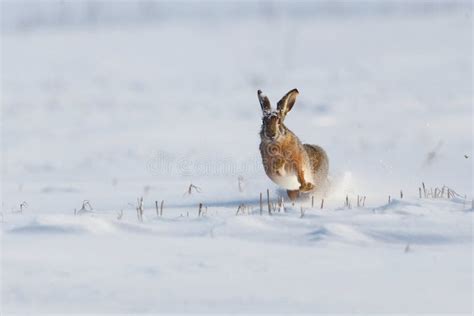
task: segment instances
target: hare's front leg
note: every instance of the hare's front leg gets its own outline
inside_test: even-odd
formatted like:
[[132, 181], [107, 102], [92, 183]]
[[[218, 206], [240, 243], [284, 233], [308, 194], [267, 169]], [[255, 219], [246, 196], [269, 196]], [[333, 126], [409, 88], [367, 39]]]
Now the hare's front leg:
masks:
[[313, 190], [314, 189], [314, 185], [312, 183], [308, 182], [305, 181], [304, 176], [304, 171], [302, 167], [298, 167], [297, 174], [298, 181], [300, 184], [300, 188], [298, 189], [302, 192], [308, 192]]
[[285, 169], [285, 160], [281, 157], [276, 157], [274, 160], [274, 170], [276, 173], [276, 174], [280, 176], [284, 176], [286, 174]]

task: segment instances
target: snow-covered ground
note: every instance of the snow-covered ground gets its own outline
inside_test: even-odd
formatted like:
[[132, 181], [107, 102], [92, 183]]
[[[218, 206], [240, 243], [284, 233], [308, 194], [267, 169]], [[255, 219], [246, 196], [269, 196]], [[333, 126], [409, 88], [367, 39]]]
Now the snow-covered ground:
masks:
[[[1, 211], [2, 265], [2, 314], [58, 313], [259, 312], [278, 313], [471, 313], [473, 292], [472, 211], [472, 11], [468, 2], [464, 6], [429, 14], [302, 16], [281, 13], [260, 17], [169, 19], [160, 23], [48, 26], [31, 29], [5, 29], [2, 34], [2, 207]], [[299, 201], [272, 215], [259, 211], [259, 193], [269, 189], [272, 200], [283, 194], [264, 174], [258, 151], [260, 119], [256, 90], [263, 89], [274, 103], [291, 88], [298, 88], [301, 94], [285, 123], [305, 142], [319, 144], [329, 152], [332, 189], [320, 210], [321, 199]], [[429, 190], [446, 185], [460, 194], [453, 198], [418, 198], [422, 181]], [[145, 205], [143, 222], [138, 221], [135, 206], [142, 195]], [[89, 200], [94, 210], [74, 216], [84, 200]], [[165, 200], [163, 217], [156, 216], [155, 201]], [[357, 207], [356, 196], [367, 196], [364, 206]], [[246, 204], [245, 214], [235, 215], [240, 203]], [[185, 193], [192, 182], [201, 192]], [[205, 216], [198, 216], [198, 203], [204, 203]], [[347, 194], [352, 208], [343, 207]], [[18, 213], [23, 201], [28, 204]]]
[[472, 287], [472, 212], [460, 203], [445, 201], [424, 201], [409, 199], [378, 208], [338, 209], [307, 209], [301, 219], [300, 211], [289, 207], [286, 212], [260, 216], [256, 207], [251, 214], [235, 216], [235, 209], [228, 207], [208, 207], [208, 214], [197, 218], [197, 208], [166, 209], [163, 218], [156, 217], [154, 210], [146, 210], [144, 222], [138, 223], [132, 211], [117, 221], [115, 212], [102, 212], [74, 217], [70, 214], [7, 214], [3, 226], [3, 311], [23, 314], [39, 312], [82, 313], [94, 312], [133, 313], [180, 312], [313, 312], [468, 313], [471, 309]]

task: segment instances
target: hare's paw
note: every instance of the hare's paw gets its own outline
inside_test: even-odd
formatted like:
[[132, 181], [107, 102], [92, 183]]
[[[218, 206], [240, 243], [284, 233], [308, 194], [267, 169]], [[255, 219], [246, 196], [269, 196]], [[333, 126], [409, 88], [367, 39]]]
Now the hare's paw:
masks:
[[311, 183], [309, 182], [305, 182], [307, 183], [302, 184], [299, 189], [302, 192], [308, 192], [314, 190], [315, 186]]

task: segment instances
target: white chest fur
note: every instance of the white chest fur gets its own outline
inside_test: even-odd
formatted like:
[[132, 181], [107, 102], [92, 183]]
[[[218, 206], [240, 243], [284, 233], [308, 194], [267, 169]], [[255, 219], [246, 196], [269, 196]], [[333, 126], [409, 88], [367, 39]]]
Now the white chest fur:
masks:
[[[270, 175], [271, 180], [278, 185], [283, 188], [289, 190], [298, 190], [301, 184], [299, 182], [296, 173], [287, 173], [283, 167], [278, 174], [274, 174]], [[313, 180], [313, 176], [311, 170], [308, 166], [303, 166], [304, 172], [305, 182], [309, 182], [314, 184]]]

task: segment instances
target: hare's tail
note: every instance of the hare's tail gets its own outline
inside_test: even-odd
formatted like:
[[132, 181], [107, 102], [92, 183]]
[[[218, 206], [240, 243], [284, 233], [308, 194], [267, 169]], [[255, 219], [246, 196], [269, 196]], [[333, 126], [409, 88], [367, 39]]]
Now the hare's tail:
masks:
[[304, 147], [309, 157], [314, 177], [315, 177], [315, 186], [326, 186], [327, 180], [328, 175], [329, 165], [328, 157], [325, 151], [320, 147], [316, 145], [304, 144]]

